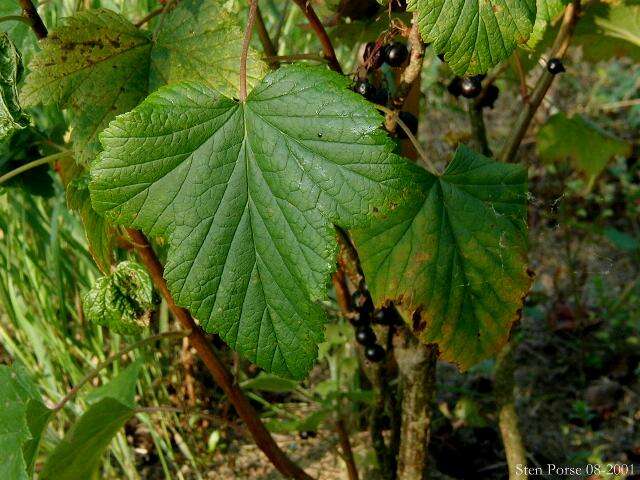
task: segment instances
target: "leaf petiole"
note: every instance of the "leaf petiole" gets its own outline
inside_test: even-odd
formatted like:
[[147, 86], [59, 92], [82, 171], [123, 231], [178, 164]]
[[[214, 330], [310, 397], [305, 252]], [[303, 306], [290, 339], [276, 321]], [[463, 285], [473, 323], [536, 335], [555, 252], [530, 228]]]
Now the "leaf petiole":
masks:
[[68, 156], [72, 153], [66, 149], [65, 151], [47, 156], [33, 161], [23, 165], [1, 176], [0, 177], [0, 185], [21, 174], [27, 171], [38, 167], [39, 166], [59, 160]]

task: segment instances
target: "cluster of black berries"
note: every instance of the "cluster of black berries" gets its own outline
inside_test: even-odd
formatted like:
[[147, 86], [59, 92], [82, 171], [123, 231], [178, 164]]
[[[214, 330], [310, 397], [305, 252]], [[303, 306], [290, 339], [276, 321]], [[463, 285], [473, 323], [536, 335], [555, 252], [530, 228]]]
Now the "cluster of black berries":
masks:
[[396, 41], [385, 45], [381, 45], [374, 42], [367, 43], [364, 48], [362, 58], [364, 64], [368, 70], [377, 70], [385, 63], [394, 68], [400, 67], [407, 61], [409, 54], [408, 49], [404, 43]]
[[357, 290], [354, 294], [352, 299], [353, 305], [356, 315], [349, 320], [355, 329], [355, 335], [356, 341], [364, 347], [364, 354], [366, 359], [372, 362], [379, 362], [384, 359], [386, 353], [384, 348], [378, 343], [376, 335], [371, 325], [372, 322], [383, 325], [389, 325], [398, 324], [401, 320], [394, 308], [383, 308], [376, 311], [370, 297]]
[[[399, 67], [403, 65], [408, 57], [408, 51], [406, 46], [400, 42], [395, 42], [385, 45], [380, 45], [374, 42], [369, 42], [364, 47], [362, 56], [363, 64], [368, 72], [379, 69], [384, 62], [393, 67]], [[389, 99], [389, 95], [387, 90], [381, 87], [377, 89], [369, 80], [365, 79], [356, 81], [353, 89], [371, 102], [382, 105], [386, 105]]]
[[477, 75], [475, 76], [462, 78], [457, 76], [447, 85], [447, 90], [453, 95], [457, 97], [462, 96], [469, 99], [478, 98], [476, 108], [493, 108], [496, 101], [499, 95], [499, 88], [492, 83], [488, 85], [483, 92], [482, 83], [486, 75]]

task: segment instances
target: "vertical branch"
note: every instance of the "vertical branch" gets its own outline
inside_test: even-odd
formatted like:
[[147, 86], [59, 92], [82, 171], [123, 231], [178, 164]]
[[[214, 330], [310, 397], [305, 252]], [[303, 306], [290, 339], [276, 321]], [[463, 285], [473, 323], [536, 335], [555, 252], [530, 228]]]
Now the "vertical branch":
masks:
[[309, 22], [310, 26], [314, 31], [320, 42], [324, 53], [324, 56], [327, 60], [331, 69], [342, 74], [342, 69], [337, 59], [333, 45], [321, 21], [310, 4], [309, 0], [293, 0], [303, 12]]
[[432, 413], [432, 409], [436, 388], [436, 374], [437, 348], [432, 345], [422, 345], [407, 328], [403, 328], [402, 333], [395, 337], [394, 352], [398, 364], [400, 387], [402, 394], [402, 411], [401, 440], [398, 461], [397, 476], [398, 480], [425, 480], [429, 477], [427, 473], [428, 461], [428, 450]]
[[414, 12], [412, 20], [412, 27], [408, 37], [410, 49], [410, 54], [409, 63], [402, 73], [399, 80], [395, 96], [391, 102], [392, 109], [397, 110], [402, 108], [415, 82], [420, 78], [425, 52], [425, 44], [419, 31], [418, 20], [418, 13]]
[[526, 466], [527, 461], [526, 454], [519, 428], [517, 414], [515, 409], [514, 388], [514, 375], [515, 367], [512, 342], [509, 342], [502, 351], [497, 360], [495, 374], [495, 395], [498, 406], [498, 421], [508, 466], [510, 480], [525, 480], [529, 478], [522, 468], [515, 468], [519, 466]]
[[247, 97], [247, 68], [248, 52], [254, 24], [256, 20], [258, 3], [257, 5], [257, 0], [251, 0], [249, 13], [243, 41], [242, 50], [240, 61], [240, 77], [239, 98], [241, 102], [245, 102]]
[[191, 332], [188, 337], [191, 343], [216, 382], [224, 392], [240, 417], [245, 423], [258, 447], [264, 452], [271, 462], [284, 477], [299, 480], [312, 480], [312, 478], [286, 456], [265, 427], [258, 415], [228, 369], [219, 359], [201, 328], [197, 325], [187, 310], [178, 306], [169, 290], [163, 275], [163, 268], [147, 239], [142, 232], [132, 229], [127, 229], [140, 259], [149, 272], [154, 284], [165, 299], [170, 310], [183, 327]]
[[483, 110], [475, 101], [474, 103], [469, 104], [469, 111], [468, 111], [471, 127], [473, 140], [476, 145], [474, 145], [483, 155], [492, 156], [492, 152], [489, 146], [484, 119]]
[[336, 422], [336, 426], [343, 455], [347, 467], [347, 471], [349, 480], [358, 480], [359, 478], [357, 469], [348, 433], [343, 419], [339, 417]]
[[267, 56], [270, 67], [276, 70], [280, 65], [278, 60], [273, 58], [277, 57], [277, 51], [270, 37], [259, 7], [256, 8], [256, 26], [259, 38], [263, 47], [265, 55]]
[[[554, 79], [554, 75], [549, 72], [545, 68], [531, 94], [528, 102], [524, 104], [522, 109], [516, 121], [512, 133], [506, 142], [498, 158], [504, 162], [512, 162], [515, 158], [518, 149], [536, 112], [547, 93]], [[554, 58], [563, 58], [568, 48], [580, 11], [580, 0], [574, 0], [571, 4], [566, 7], [561, 26], [552, 48], [550, 56]]]
[[25, 17], [29, 20], [31, 27], [35, 34], [38, 39], [43, 39], [47, 37], [48, 33], [47, 29], [42, 19], [38, 13], [36, 8], [31, 0], [19, 0], [19, 3], [22, 9], [24, 17]]

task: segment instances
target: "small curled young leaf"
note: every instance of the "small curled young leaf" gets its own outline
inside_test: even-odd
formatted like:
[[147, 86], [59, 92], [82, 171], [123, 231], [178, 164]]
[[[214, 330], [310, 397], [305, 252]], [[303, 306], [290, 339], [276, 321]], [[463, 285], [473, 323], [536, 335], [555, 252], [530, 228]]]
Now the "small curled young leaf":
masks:
[[20, 54], [11, 41], [6, 33], [0, 32], [0, 142], [11, 136], [15, 131], [26, 127], [29, 123], [29, 117], [22, 109], [18, 100], [17, 85], [21, 77], [23, 68]]
[[152, 281], [145, 269], [135, 262], [125, 261], [117, 265], [111, 274], [98, 279], [94, 287], [83, 296], [83, 304], [87, 318], [94, 323], [105, 326], [116, 333], [127, 334], [136, 334], [149, 326], [150, 316], [155, 303]]

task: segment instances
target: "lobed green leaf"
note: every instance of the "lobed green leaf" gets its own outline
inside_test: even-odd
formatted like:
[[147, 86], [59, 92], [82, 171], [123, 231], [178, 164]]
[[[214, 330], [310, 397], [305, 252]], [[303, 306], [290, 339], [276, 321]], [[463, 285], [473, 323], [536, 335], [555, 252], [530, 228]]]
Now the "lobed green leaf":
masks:
[[459, 75], [470, 75], [484, 73], [503, 60], [509, 57], [518, 44], [526, 43], [532, 31], [536, 16], [536, 0], [407, 0], [407, 10], [418, 13], [418, 24], [424, 41], [431, 44], [437, 53], [444, 53], [445, 60], [454, 72]]
[[395, 214], [369, 228], [353, 232], [368, 285], [377, 304], [394, 301], [416, 335], [425, 343], [437, 343], [443, 359], [454, 362], [464, 369], [495, 354], [507, 340], [511, 324], [517, 319], [531, 281], [527, 273], [526, 224], [526, 170], [519, 166], [495, 162], [461, 145], [442, 177], [437, 177], [425, 171], [420, 172], [419, 179], [422, 186], [422, 199], [403, 207]]
[[393, 152], [395, 145], [381, 129], [382, 117], [369, 103], [348, 89], [348, 79], [324, 68], [293, 65], [269, 74], [249, 95], [245, 104], [234, 101], [202, 84], [190, 83], [161, 89], [128, 114], [118, 117], [101, 136], [104, 151], [92, 168], [91, 196], [94, 207], [115, 222], [167, 237], [169, 244], [165, 276], [176, 303], [189, 309], [207, 331], [218, 333], [232, 348], [272, 373], [298, 378], [305, 376], [317, 356], [317, 344], [322, 340], [325, 315], [318, 301], [325, 299], [329, 275], [335, 267], [337, 244], [332, 223], [347, 228], [363, 225], [389, 212], [409, 196], [415, 168]]
[[[73, 137], [77, 160], [87, 165], [99, 151], [98, 135], [116, 115], [131, 110], [151, 91], [166, 83], [183, 80], [200, 80], [215, 88], [232, 95], [237, 91], [239, 63], [242, 35], [236, 19], [216, 0], [182, 0], [175, 9], [167, 14], [156, 36], [138, 28], [119, 14], [106, 9], [82, 11], [69, 18], [42, 42], [42, 50], [33, 59], [21, 96], [26, 105], [57, 103], [73, 112]], [[254, 81], [263, 74], [265, 67], [252, 51], [249, 61], [249, 80]]]

